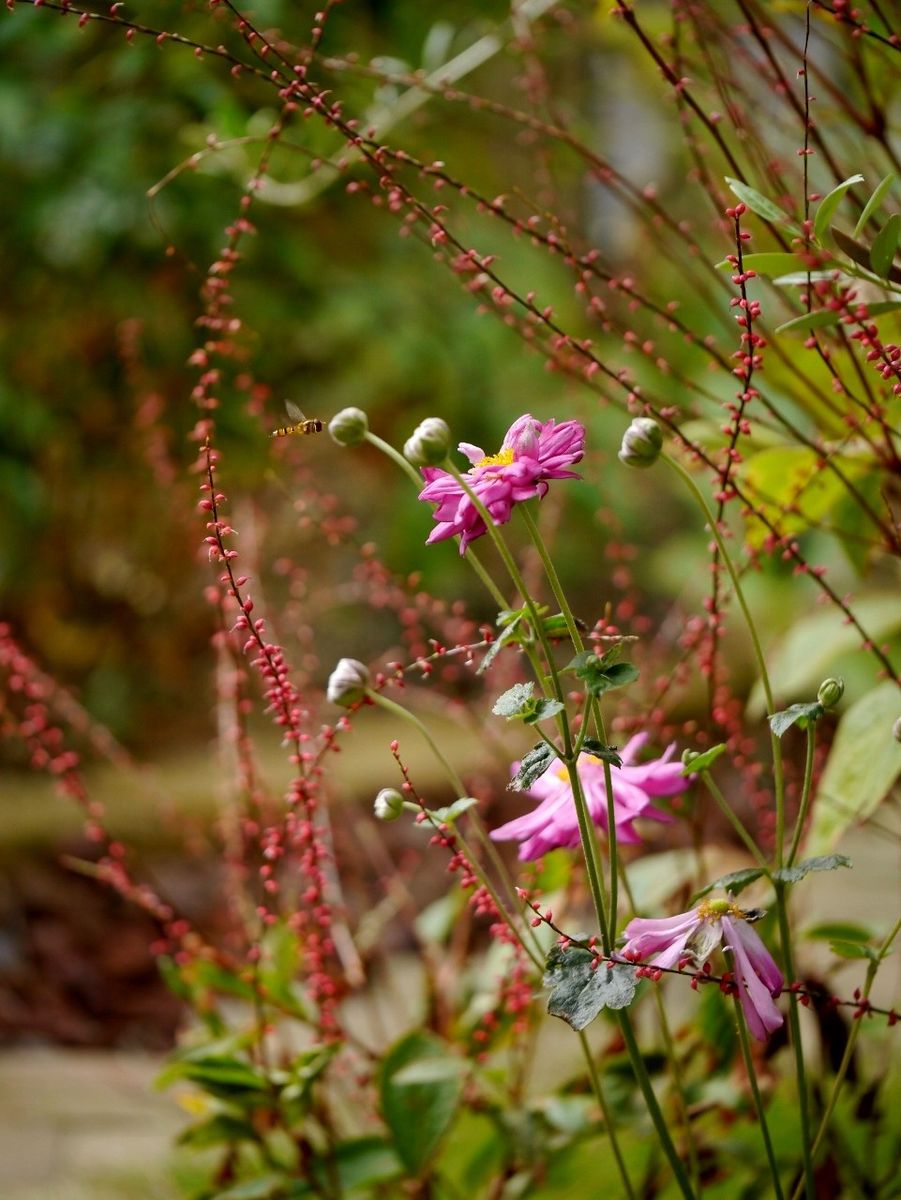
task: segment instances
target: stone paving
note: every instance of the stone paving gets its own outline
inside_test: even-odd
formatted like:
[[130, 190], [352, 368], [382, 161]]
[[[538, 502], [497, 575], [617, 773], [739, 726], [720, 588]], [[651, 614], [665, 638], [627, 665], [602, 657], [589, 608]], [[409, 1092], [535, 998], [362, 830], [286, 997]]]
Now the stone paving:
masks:
[[154, 1091], [152, 1082], [160, 1067], [158, 1059], [126, 1052], [102, 1052], [29, 1047], [8, 1050], [0, 1054], [0, 1197], [5, 1200], [169, 1200], [178, 1193], [172, 1166], [172, 1141], [188, 1118], [171, 1095]]

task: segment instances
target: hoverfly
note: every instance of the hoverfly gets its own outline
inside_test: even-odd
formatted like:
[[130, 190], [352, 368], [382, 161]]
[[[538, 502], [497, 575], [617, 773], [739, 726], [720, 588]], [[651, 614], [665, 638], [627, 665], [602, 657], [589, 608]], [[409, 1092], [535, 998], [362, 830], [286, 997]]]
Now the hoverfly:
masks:
[[291, 400], [285, 400], [285, 407], [292, 424], [276, 428], [270, 433], [269, 437], [283, 437], [293, 435], [310, 435], [321, 432], [323, 428], [323, 423], [319, 418], [310, 419], [306, 418], [302, 411]]

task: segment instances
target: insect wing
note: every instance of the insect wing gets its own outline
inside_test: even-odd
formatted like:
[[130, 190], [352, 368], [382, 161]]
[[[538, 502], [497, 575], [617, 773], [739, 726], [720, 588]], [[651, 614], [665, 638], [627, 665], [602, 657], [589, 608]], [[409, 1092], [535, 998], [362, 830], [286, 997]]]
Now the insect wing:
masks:
[[304, 422], [306, 418], [298, 406], [292, 400], [285, 400], [285, 409], [290, 419], [296, 424], [300, 424]]

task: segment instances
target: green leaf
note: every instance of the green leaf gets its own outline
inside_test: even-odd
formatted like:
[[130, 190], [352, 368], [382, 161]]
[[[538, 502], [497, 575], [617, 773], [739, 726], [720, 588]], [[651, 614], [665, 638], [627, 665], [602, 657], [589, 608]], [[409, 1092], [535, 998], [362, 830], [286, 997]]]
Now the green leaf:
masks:
[[516, 774], [507, 786], [508, 790], [519, 791], [525, 791], [539, 778], [543, 775], [557, 757], [555, 750], [546, 743], [542, 742], [536, 745], [523, 756]]
[[722, 743], [714, 746], [692, 758], [690, 762], [684, 765], [681, 774], [686, 777], [693, 774], [708, 770], [713, 763], [726, 751], [726, 745]]
[[[787, 633], [775, 646], [767, 647], [767, 658], [772, 689], [778, 695], [815, 694], [821, 681], [829, 675], [843, 673], [829, 669], [840, 656], [859, 650], [860, 636], [855, 628], [845, 623], [842, 613], [831, 606], [827, 609], [819, 609], [795, 619]], [[885, 590], [881, 592], [872, 591], [855, 600], [854, 611], [861, 624], [874, 640], [884, 640], [901, 627], [901, 608], [896, 591]], [[765, 694], [759, 680], [752, 691], [747, 704], [747, 712], [750, 717], [762, 715], [765, 708]], [[887, 702], [879, 711], [882, 718], [891, 706]], [[888, 719], [889, 731], [893, 720], [893, 716]]]
[[530, 725], [554, 717], [560, 712], [564, 710], [564, 704], [556, 699], [540, 698], [535, 703], [534, 710], [524, 718], [525, 723]]
[[557, 613], [546, 617], [542, 621], [542, 626], [546, 635], [553, 638], [564, 638], [568, 636], [569, 630], [568, 624], [566, 618], [563, 613]]
[[484, 655], [476, 673], [481, 674], [485, 672], [505, 645], [518, 640], [518, 627], [526, 614], [525, 608], [518, 610], [505, 610], [498, 614], [497, 623], [501, 630]]
[[[739, 476], [761, 517], [748, 515], [745, 534], [748, 544], [756, 549], [763, 545], [771, 533], [767, 523], [778, 525], [783, 533], [801, 533], [830, 515], [847, 494], [847, 486], [836, 472], [823, 469], [822, 458], [814, 449], [802, 446], [779, 446], [764, 449], [750, 456], [740, 467]], [[845, 454], [833, 456], [832, 461], [846, 479], [853, 481], [864, 475], [871, 467], [864, 457]]]
[[[761, 252], [743, 255], [742, 262], [744, 269], [756, 271], [759, 275], [775, 276], [785, 272], [792, 272], [798, 270], [801, 260], [798, 255], [788, 252]], [[727, 260], [716, 263], [716, 268], [728, 268], [735, 270], [734, 265]]]
[[582, 752], [587, 753], [603, 761], [607, 761], [611, 766], [622, 767], [622, 759], [616, 747], [606, 745], [598, 740], [591, 738], [585, 738], [582, 744]]
[[868, 959], [875, 962], [879, 956], [873, 948], [855, 941], [849, 941], [837, 939], [830, 943], [830, 949], [838, 956], [849, 959]]
[[216, 1145], [227, 1145], [232, 1146], [241, 1141], [259, 1141], [258, 1134], [251, 1123], [226, 1114], [220, 1113], [200, 1123], [191, 1126], [181, 1132], [177, 1139], [179, 1145], [188, 1146], [196, 1149]]
[[870, 263], [875, 273], [882, 279], [887, 279], [891, 268], [901, 235], [901, 214], [896, 213], [891, 215], [874, 240], [870, 252]]
[[775, 333], [792, 332], [796, 330], [805, 330], [825, 327], [837, 324], [843, 314], [839, 311], [834, 311], [830, 309], [820, 309], [791, 319], [776, 327]]
[[354, 1190], [392, 1181], [402, 1174], [402, 1166], [395, 1151], [385, 1138], [373, 1135], [343, 1141], [339, 1144], [335, 1153], [335, 1158], [342, 1192], [348, 1193]]
[[734, 896], [739, 895], [744, 889], [767, 873], [765, 869], [760, 867], [742, 869], [722, 876], [695, 893], [691, 900], [692, 905], [715, 889], [722, 888]]
[[772, 871], [772, 878], [776, 881], [793, 884], [798, 882], [810, 873], [836, 869], [840, 867], [852, 868], [852, 862], [847, 856], [840, 854], [834, 854], [825, 856], [818, 856], [804, 860], [792, 867], [785, 867]]
[[853, 232], [853, 236], [856, 240], [864, 229], [869, 219], [879, 208], [884, 198], [891, 188], [897, 177], [896, 172], [890, 172], [879, 183], [867, 202]]
[[855, 174], [837, 185], [819, 203], [814, 222], [814, 235], [819, 241], [823, 241], [833, 216], [846, 192], [853, 186], [864, 181], [864, 176], [860, 174]]
[[726, 176], [725, 181], [733, 193], [753, 212], [768, 221], [777, 222], [791, 222], [790, 216], [769, 199], [748, 184], [730, 177]]
[[503, 716], [509, 720], [521, 717], [532, 710], [534, 706], [534, 682], [516, 683], [495, 701], [492, 711], [495, 715]]
[[614, 646], [601, 657], [592, 651], [583, 651], [574, 658], [565, 669], [574, 673], [584, 684], [587, 692], [596, 698], [608, 691], [625, 686], [639, 677], [638, 669], [631, 664], [616, 661], [621, 653], [621, 646]]
[[235, 1184], [223, 1190], [214, 1193], [212, 1200], [280, 1200], [289, 1181], [287, 1176], [282, 1173], [268, 1173], [258, 1177]]
[[829, 852], [850, 826], [869, 817], [890, 790], [901, 770], [901, 744], [892, 737], [892, 725], [898, 714], [898, 693], [893, 681], [887, 680], [866, 694], [846, 711], [839, 724], [814, 803], [812, 820], [805, 844], [807, 852]]
[[381, 1108], [399, 1157], [410, 1175], [419, 1175], [433, 1156], [452, 1121], [462, 1096], [466, 1064], [448, 1055], [445, 1043], [426, 1031], [415, 1031], [405, 1036], [389, 1050], [383, 1061], [380, 1076]]
[[795, 271], [778, 277], [772, 280], [775, 286], [805, 286], [813, 282], [818, 282], [826, 280], [833, 280], [838, 283], [849, 282], [853, 278], [836, 265], [830, 268], [806, 271]]
[[437, 823], [452, 823], [465, 813], [478, 804], [477, 798], [469, 796], [457, 798], [451, 805], [431, 810], [427, 810]]
[[634, 967], [618, 963], [609, 969], [605, 963], [593, 968], [595, 956], [581, 947], [555, 945], [548, 955], [544, 984], [552, 990], [548, 1003], [548, 1014], [564, 1019], [575, 1031], [582, 1031], [605, 1008], [614, 1010], [626, 1008], [633, 1000], [637, 986]]
[[818, 701], [793, 704], [786, 709], [768, 716], [768, 720], [773, 733], [780, 738], [790, 728], [797, 723], [803, 728], [817, 721], [825, 712], [824, 708]]
[[807, 939], [818, 940], [837, 940], [857, 942], [868, 942], [873, 935], [871, 931], [860, 925], [848, 922], [834, 921], [820, 923], [805, 930], [804, 935]]

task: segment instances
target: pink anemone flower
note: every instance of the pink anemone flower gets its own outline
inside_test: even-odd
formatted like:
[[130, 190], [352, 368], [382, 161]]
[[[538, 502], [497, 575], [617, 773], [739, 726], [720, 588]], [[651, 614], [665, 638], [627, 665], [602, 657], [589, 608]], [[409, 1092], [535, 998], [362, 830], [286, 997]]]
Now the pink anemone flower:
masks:
[[[545, 495], [550, 479], [580, 478], [569, 467], [580, 461], [584, 452], [585, 428], [574, 419], [558, 424], [553, 420], [541, 422], [526, 413], [510, 427], [497, 454], [487, 456], [481, 448], [467, 443], [459, 443], [459, 449], [473, 464], [464, 478], [496, 525], [508, 523], [514, 504]], [[456, 477], [440, 467], [421, 467], [426, 484], [418, 498], [438, 505], [433, 514], [437, 523], [426, 543], [430, 544], [459, 534], [461, 555], [471, 542], [486, 532], [486, 523]]]
[[[618, 842], [638, 843], [641, 839], [633, 823], [638, 818], [647, 817], [666, 822], [673, 818], [652, 805], [651, 797], [669, 796], [684, 792], [690, 785], [690, 780], [682, 775], [682, 763], [670, 761], [675, 749], [674, 742], [661, 758], [636, 765], [635, 758], [650, 735], [642, 733], [631, 738], [621, 752], [623, 767], [611, 766], [616, 834]], [[535, 782], [526, 794], [540, 801], [536, 808], [494, 830], [490, 836], [497, 841], [520, 840], [519, 858], [523, 861], [533, 860], [555, 848], [579, 846], [580, 837], [575, 804], [567, 770], [562, 763], [550, 769]], [[608, 817], [606, 786], [602, 759], [584, 752], [577, 762], [578, 774], [589, 812], [595, 824], [606, 830]], [[520, 764], [513, 764], [514, 774]]]
[[750, 1032], [757, 1040], [765, 1041], [768, 1035], [783, 1024], [783, 1018], [774, 1002], [783, 987], [783, 976], [750, 922], [762, 915], [758, 910], [744, 911], [731, 900], [707, 900], [689, 912], [658, 919], [634, 918], [625, 928], [626, 942], [620, 953], [623, 958], [635, 961], [650, 962], [656, 967], [673, 968], [684, 962], [692, 962], [701, 967], [720, 943], [732, 954], [732, 967], [739, 998]]

